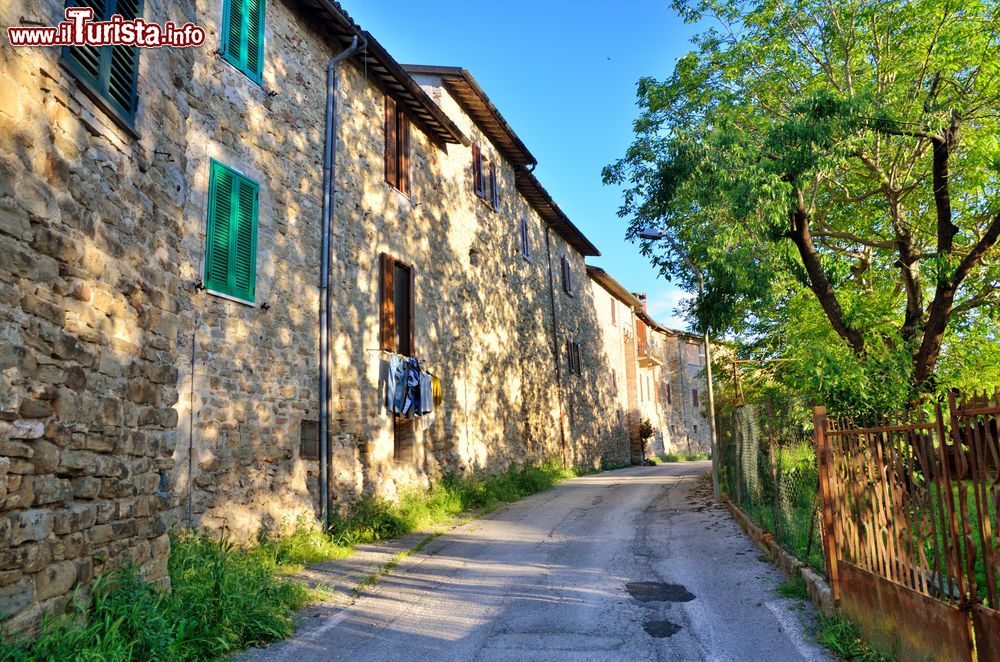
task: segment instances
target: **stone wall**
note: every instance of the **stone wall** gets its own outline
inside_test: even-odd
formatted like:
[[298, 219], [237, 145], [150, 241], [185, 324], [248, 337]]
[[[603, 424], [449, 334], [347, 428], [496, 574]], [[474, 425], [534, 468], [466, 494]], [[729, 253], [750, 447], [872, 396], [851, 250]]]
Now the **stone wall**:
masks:
[[[661, 378], [671, 384], [673, 402], [665, 408], [662, 415], [670, 435], [668, 450], [674, 450], [682, 452], [711, 453], [711, 435], [708, 408], [707, 382], [704, 367], [704, 344], [701, 338], [677, 332], [665, 335], [665, 354], [667, 361], [661, 372]], [[692, 389], [698, 390], [698, 405], [694, 403]]]
[[614, 296], [595, 281], [588, 278], [589, 297], [593, 304], [596, 320], [594, 339], [598, 344], [598, 369], [604, 369], [608, 378], [607, 391], [610, 401], [608, 405], [611, 410], [607, 414], [612, 455], [605, 462], [614, 465], [627, 464], [629, 460], [629, 413], [633, 407], [631, 400], [629, 374], [633, 376], [631, 390], [635, 390], [635, 362], [633, 331], [633, 313], [631, 307]]
[[[172, 523], [227, 530], [238, 541], [254, 535], [261, 526], [279, 527], [303, 516], [311, 519], [316, 509], [315, 463], [298, 458], [303, 422], [318, 420], [319, 280], [326, 82], [325, 65], [334, 50], [301, 12], [280, 1], [266, 4], [266, 40], [262, 87], [212, 52], [219, 49], [221, 11], [217, 2], [198, 1], [196, 22], [208, 32], [186, 85], [184, 220], [181, 257], [174, 268], [184, 286], [177, 343], [179, 403], [174, 487], [178, 498]], [[253, 306], [198, 288], [204, 273], [209, 175], [212, 159], [239, 171], [259, 184], [256, 295]], [[340, 491], [356, 493], [360, 486], [341, 476]]]
[[[151, 579], [165, 581], [169, 545], [163, 514], [170, 505], [169, 480], [176, 438], [178, 298], [185, 159], [184, 136], [187, 109], [178, 100], [177, 85], [190, 77], [194, 53], [169, 48], [141, 53], [138, 84], [142, 93], [132, 134], [92, 101], [59, 63], [59, 49], [2, 47], [0, 55], [0, 459], [0, 613], [10, 616], [3, 625], [8, 630], [31, 629], [43, 614], [63, 610], [73, 588], [99, 573], [131, 560]], [[0, 5], [0, 25], [11, 26], [25, 19], [53, 25], [64, 16], [62, 0], [11, 0]], [[159, 3], [149, 3], [147, 19], [163, 22]], [[172, 18], [191, 9], [183, 3], [170, 3]]]
[[[209, 0], [146, 3], [147, 21], [192, 20], [208, 30], [204, 48], [144, 50], [140, 57], [138, 111], [133, 129], [126, 129], [83, 94], [54, 49], [0, 49], [0, 430], [0, 611], [7, 631], [31, 629], [43, 614], [63, 610], [72, 590], [105, 570], [132, 560], [154, 581], [167, 582], [168, 530], [191, 526], [227, 531], [237, 541], [318, 511], [317, 461], [300, 456], [301, 436], [318, 420], [319, 281], [326, 62], [335, 50], [297, 3], [269, 2], [262, 87], [218, 57], [220, 7]], [[552, 458], [592, 466], [626, 463], [629, 443], [620, 411], [630, 403], [620, 360], [628, 354], [623, 335], [603, 319], [607, 309], [586, 274], [583, 256], [545, 222], [515, 189], [515, 171], [443, 87], [430, 78], [420, 81], [445, 113], [498, 163], [500, 209], [490, 210], [472, 192], [470, 147], [434, 144], [417, 126], [412, 131], [412, 193], [406, 197], [384, 182], [383, 92], [356, 60], [342, 64], [331, 286], [334, 298], [331, 499], [336, 509], [371, 493], [394, 499], [401, 489], [424, 487], [445, 474], [501, 470], [513, 464]], [[444, 405], [428, 429], [412, 425], [413, 459], [395, 458], [393, 418], [385, 413], [379, 392], [379, 256], [383, 251], [412, 266], [416, 275], [416, 353], [442, 381]], [[209, 171], [214, 158], [260, 184], [256, 294], [252, 306], [203, 289]], [[16, 25], [23, 18], [54, 25], [62, 16], [62, 0], [15, 0], [0, 7], [0, 25]], [[566, 340], [580, 343], [582, 375], [568, 374]], [[564, 256], [570, 261], [575, 290], [563, 293], [559, 265]], [[521, 257], [520, 220], [529, 222], [530, 257]]]

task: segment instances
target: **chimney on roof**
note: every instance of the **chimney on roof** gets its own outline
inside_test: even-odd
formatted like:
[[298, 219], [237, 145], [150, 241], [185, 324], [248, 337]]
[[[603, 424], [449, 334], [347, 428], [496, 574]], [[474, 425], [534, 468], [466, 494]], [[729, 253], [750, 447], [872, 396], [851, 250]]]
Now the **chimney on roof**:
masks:
[[632, 293], [641, 303], [643, 312], [648, 314], [647, 307], [647, 293]]

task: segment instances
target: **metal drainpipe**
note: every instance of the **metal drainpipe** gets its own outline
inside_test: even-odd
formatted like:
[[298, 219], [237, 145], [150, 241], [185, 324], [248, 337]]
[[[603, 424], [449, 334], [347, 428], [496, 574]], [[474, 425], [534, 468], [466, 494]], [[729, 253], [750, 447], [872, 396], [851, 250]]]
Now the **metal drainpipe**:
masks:
[[545, 232], [549, 287], [552, 325], [553, 352], [557, 379], [557, 399], [559, 406], [559, 422], [562, 458], [562, 463], [565, 468], [567, 461], [567, 443], [564, 422], [562, 395], [561, 363], [559, 357], [559, 347], [557, 329], [555, 306], [554, 283], [550, 242], [550, 234], [551, 224], [546, 223]]
[[337, 118], [336, 114], [337, 64], [366, 47], [367, 40], [363, 37], [354, 36], [350, 47], [332, 57], [327, 65], [327, 85], [323, 187], [323, 212], [321, 248], [320, 299], [320, 368], [319, 401], [320, 484], [321, 518], [324, 528], [329, 527], [329, 469], [330, 455], [329, 422], [332, 362], [329, 346], [329, 338], [332, 325], [329, 279], [331, 256], [330, 237], [335, 206], [336, 183], [335, 174]]

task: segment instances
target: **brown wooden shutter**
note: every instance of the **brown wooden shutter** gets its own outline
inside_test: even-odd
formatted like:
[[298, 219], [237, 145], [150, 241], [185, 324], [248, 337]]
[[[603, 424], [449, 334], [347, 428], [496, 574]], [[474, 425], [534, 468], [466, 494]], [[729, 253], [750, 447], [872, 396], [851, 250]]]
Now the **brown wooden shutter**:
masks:
[[692, 397], [693, 407], [698, 408], [699, 406], [699, 393], [697, 387], [692, 390]]
[[395, 262], [394, 258], [383, 252], [380, 256], [381, 282], [381, 304], [380, 308], [381, 326], [381, 349], [392, 352], [396, 351], [395, 340], [394, 281]]
[[385, 178], [386, 182], [393, 186], [397, 186], [398, 182], [397, 126], [396, 107], [395, 101], [387, 95], [385, 99]]
[[409, 313], [408, 317], [409, 323], [409, 327], [408, 331], [409, 335], [410, 355], [415, 357], [417, 353], [415, 346], [415, 301], [416, 297], [415, 284], [415, 270], [412, 266], [409, 270]]
[[472, 159], [474, 191], [477, 195], [482, 196], [484, 195], [483, 187], [482, 166], [482, 157], [480, 148], [477, 144], [473, 144], [472, 149]]
[[410, 196], [410, 172], [411, 168], [410, 147], [410, 123], [407, 117], [402, 113], [398, 113], [399, 148], [399, 152], [398, 156], [399, 160], [399, 190], [406, 195]]
[[493, 209], [497, 211], [499, 198], [498, 195], [496, 161], [490, 161], [490, 174], [491, 196], [491, 204]]

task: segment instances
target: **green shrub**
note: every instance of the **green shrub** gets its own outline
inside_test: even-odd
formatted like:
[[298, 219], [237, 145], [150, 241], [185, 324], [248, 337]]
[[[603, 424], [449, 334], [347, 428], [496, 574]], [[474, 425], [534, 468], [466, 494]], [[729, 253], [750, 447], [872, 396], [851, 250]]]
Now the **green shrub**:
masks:
[[173, 633], [162, 609], [160, 592], [143, 580], [134, 566], [129, 565], [118, 571], [101, 576], [92, 583], [90, 599], [79, 593], [75, 594], [68, 614], [45, 620], [37, 637], [32, 640], [20, 640], [0, 645], [0, 660], [160, 660], [172, 659]]
[[710, 459], [710, 455], [706, 453], [694, 453], [671, 452], [657, 456], [653, 460], [654, 464], [695, 461], [701, 461]]
[[171, 592], [164, 601], [165, 609], [173, 625], [176, 638], [173, 652], [181, 659], [210, 659], [218, 657], [228, 651], [287, 637], [294, 631], [291, 614], [309, 601], [309, 590], [300, 583], [275, 576], [278, 567], [270, 550], [260, 547], [242, 550], [224, 539], [217, 540], [209, 536], [186, 533], [174, 539], [170, 560]]
[[261, 554], [270, 554], [275, 565], [285, 571], [292, 571], [311, 564], [345, 557], [351, 554], [352, 550], [349, 546], [337, 544], [335, 540], [307, 517], [301, 515], [291, 527], [287, 527], [276, 534], [264, 526], [258, 534], [257, 539]]
[[795, 577], [781, 584], [775, 588], [775, 593], [784, 598], [808, 601], [810, 597], [806, 586], [805, 581], [801, 575], [796, 575]]
[[511, 502], [550, 488], [561, 481], [584, 473], [583, 469], [564, 469], [553, 459], [542, 464], [511, 468], [501, 474], [482, 476], [448, 476], [425, 492], [409, 491], [400, 494], [398, 504], [374, 497], [361, 500], [345, 514], [333, 519], [328, 533], [338, 545], [364, 544], [399, 536], [448, 519], [465, 512], [489, 510], [505, 502]]
[[0, 660], [144, 660], [217, 660], [230, 651], [286, 637], [293, 632], [292, 613], [306, 604], [311, 594], [303, 584], [278, 576], [274, 550], [260, 545], [245, 550], [207, 535], [184, 533], [173, 540], [169, 566], [172, 588], [166, 593], [146, 582], [132, 565], [99, 577], [93, 582], [89, 601], [79, 594], [70, 613], [44, 622], [37, 637], [0, 645]]

